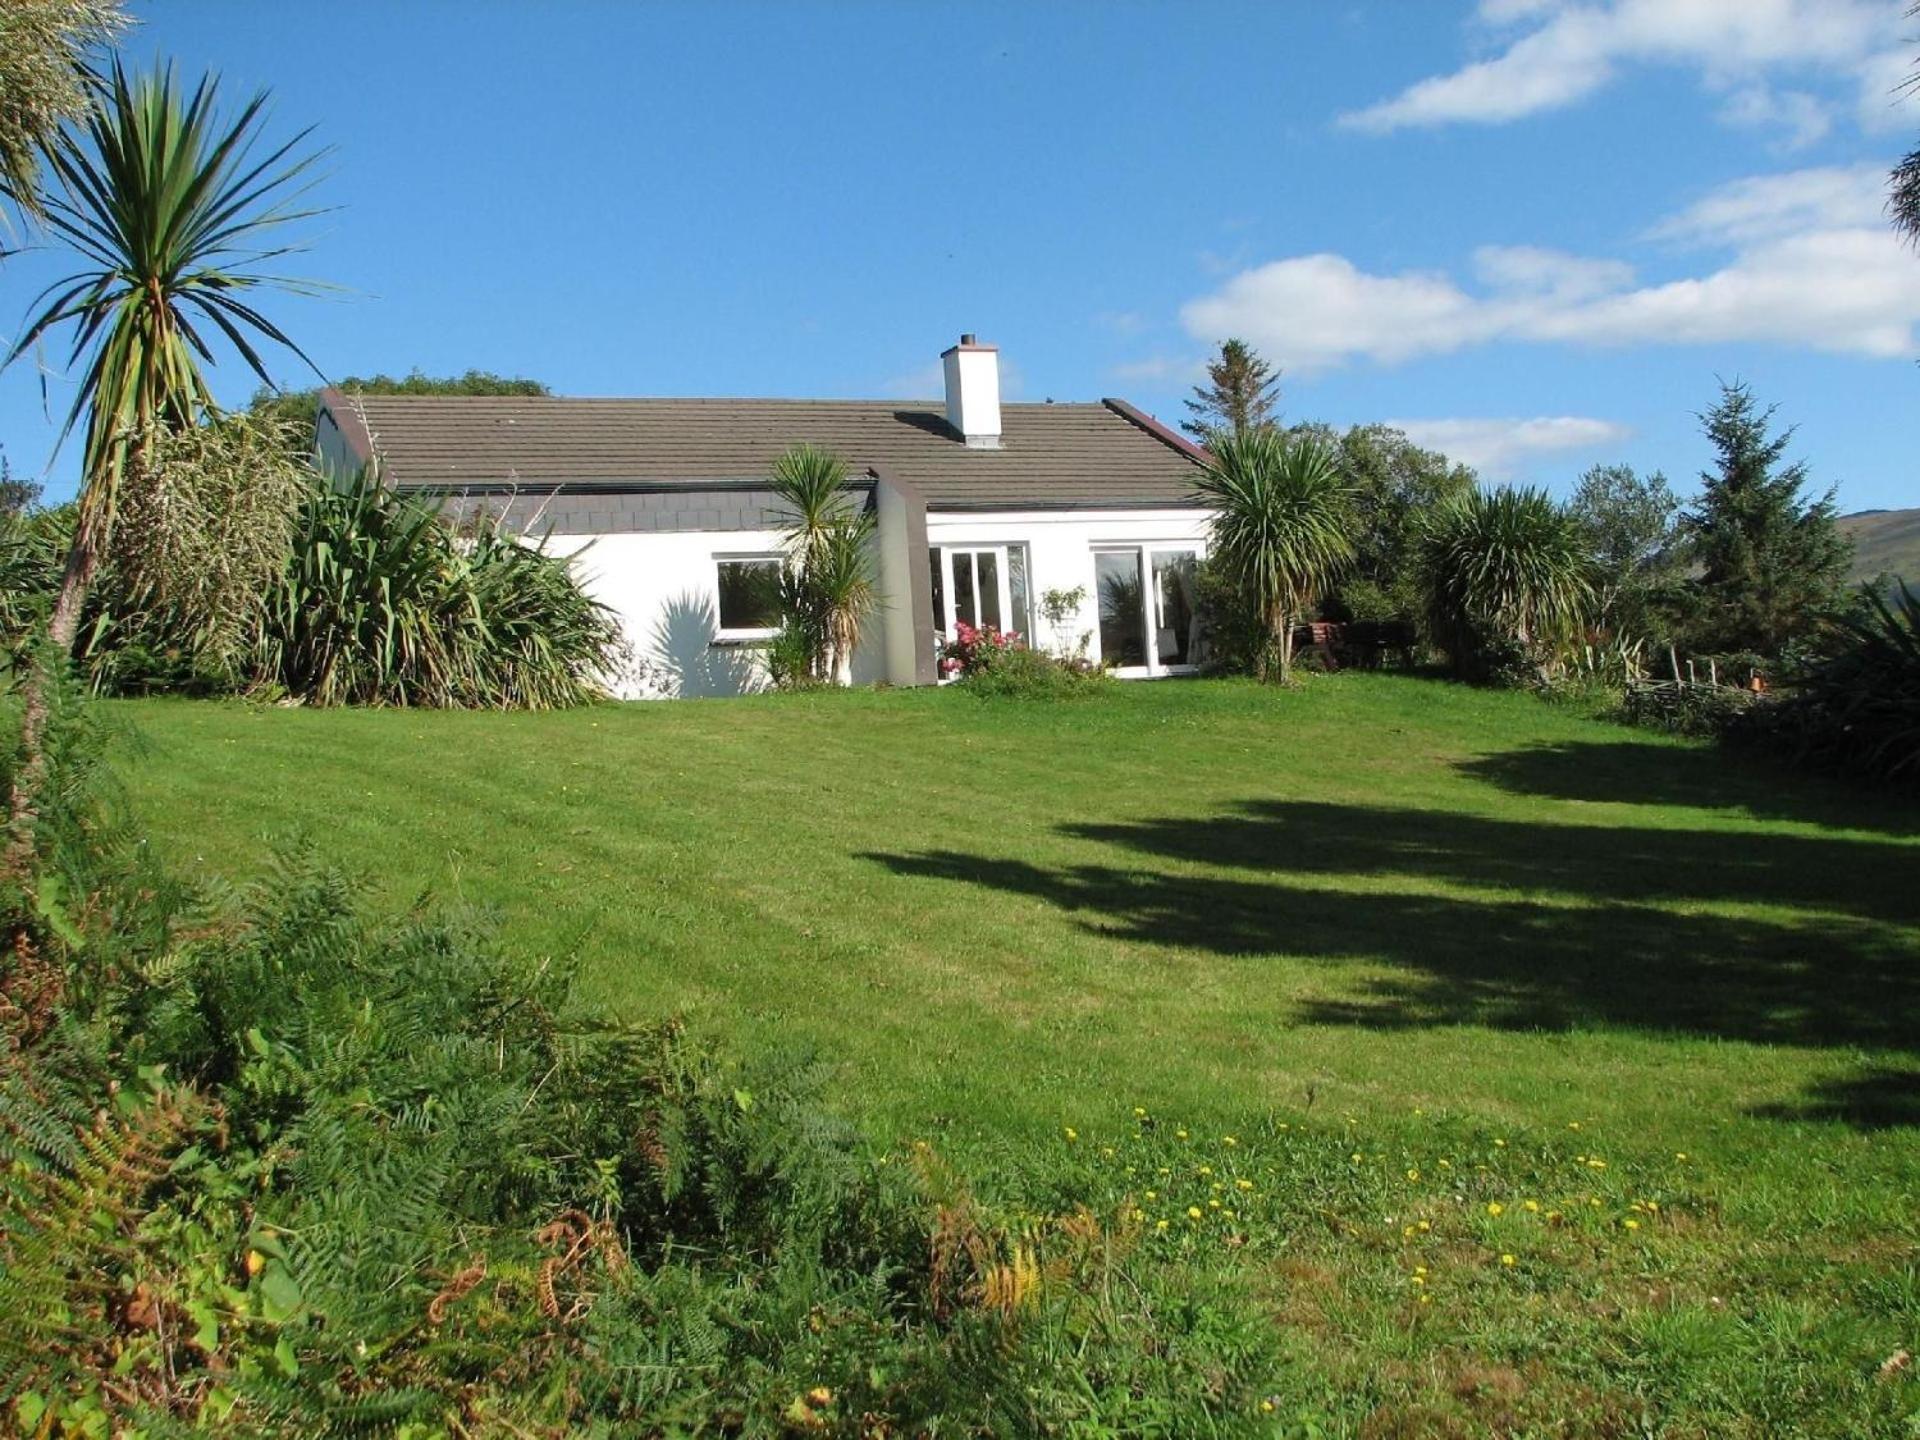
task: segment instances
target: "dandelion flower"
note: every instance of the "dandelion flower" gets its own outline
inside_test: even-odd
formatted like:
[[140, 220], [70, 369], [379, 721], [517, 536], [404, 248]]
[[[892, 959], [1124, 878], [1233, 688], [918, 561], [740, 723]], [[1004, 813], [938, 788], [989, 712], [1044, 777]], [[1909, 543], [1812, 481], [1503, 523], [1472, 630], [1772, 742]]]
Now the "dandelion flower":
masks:
[[1419, 1304], [1431, 1304], [1431, 1295], [1422, 1292], [1419, 1296]]
[[1070, 1126], [1064, 1127], [1065, 1138], [1070, 1142], [1077, 1141], [1078, 1137], [1078, 1131]]
[[1187, 1212], [1188, 1218], [1192, 1220], [1198, 1220], [1203, 1218], [1203, 1211], [1197, 1206], [1189, 1206]]
[[1162, 1232], [1166, 1231], [1169, 1227], [1169, 1220], [1162, 1218], [1156, 1221], [1155, 1226], [1156, 1230]]
[[1237, 1147], [1239, 1142], [1235, 1136], [1231, 1135], [1227, 1135], [1223, 1137], [1223, 1144], [1228, 1147]]
[[1220, 1199], [1216, 1198], [1210, 1198], [1208, 1202], [1209, 1208], [1217, 1209], [1221, 1207], [1222, 1203]]
[[1578, 1131], [1582, 1128], [1580, 1122], [1575, 1121], [1573, 1122], [1569, 1122], [1567, 1127], [1569, 1130]]
[[1496, 1138], [1492, 1143], [1498, 1148], [1505, 1148], [1508, 1142], [1502, 1138]]
[[823, 1407], [833, 1404], [833, 1393], [827, 1386], [817, 1386], [807, 1392], [806, 1399], [809, 1404], [815, 1407]]
[[1640, 1222], [1636, 1219], [1628, 1218], [1623, 1221], [1624, 1228], [1631, 1230], [1637, 1230], [1640, 1226]]
[[1253, 1183], [1250, 1179], [1240, 1178], [1235, 1183], [1237, 1188], [1243, 1191], [1251, 1191], [1253, 1188]]
[[1363, 1159], [1363, 1154], [1356, 1152], [1351, 1155], [1350, 1159], [1354, 1163], [1360, 1163]]
[[1418, 1222], [1417, 1227], [1421, 1232], [1428, 1232], [1432, 1229], [1429, 1221], [1423, 1219]]
[[1442, 1158], [1437, 1163], [1439, 1169], [1448, 1170], [1452, 1168], [1449, 1160]]
[[1539, 1202], [1532, 1199], [1528, 1199], [1523, 1202], [1523, 1208], [1529, 1212], [1533, 1212], [1537, 1213], [1541, 1208]]
[[1505, 1267], [1512, 1267], [1517, 1265], [1517, 1260], [1514, 1254], [1508, 1253], [1503, 1253], [1500, 1257], [1500, 1263]]
[[1138, 1119], [1143, 1119], [1147, 1117], [1148, 1112], [1144, 1107], [1136, 1106], [1132, 1108], [1134, 1116]]
[[1178, 1140], [1184, 1140], [1188, 1139], [1188, 1131], [1184, 1129], [1177, 1129], [1175, 1133]]
[[1688, 1158], [1687, 1152], [1676, 1152], [1674, 1157], [1677, 1162], [1686, 1162]]
[[1406, 1177], [1409, 1182], [1415, 1182], [1419, 1180], [1420, 1176], [1420, 1172], [1415, 1168], [1409, 1168], [1406, 1172]]
[[1498, 1201], [1488, 1202], [1486, 1209], [1488, 1216], [1497, 1217], [1504, 1213], [1504, 1206]]
[[1144, 1198], [1150, 1202], [1155, 1201], [1158, 1197], [1156, 1191], [1151, 1189], [1144, 1192]]
[[1210, 1165], [1201, 1164], [1197, 1169], [1197, 1173], [1203, 1176], [1208, 1176], [1213, 1173]]

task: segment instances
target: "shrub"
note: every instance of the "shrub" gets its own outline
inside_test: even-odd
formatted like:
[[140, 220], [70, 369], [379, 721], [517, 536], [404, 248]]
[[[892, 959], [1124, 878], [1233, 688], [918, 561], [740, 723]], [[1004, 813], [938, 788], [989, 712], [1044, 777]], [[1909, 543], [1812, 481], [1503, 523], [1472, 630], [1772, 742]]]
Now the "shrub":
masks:
[[1758, 710], [1732, 734], [1735, 740], [1764, 745], [1792, 763], [1911, 784], [1920, 783], [1920, 597], [1904, 582], [1890, 599], [1871, 588], [1863, 589], [1856, 609], [1838, 620], [1825, 656], [1804, 660], [1791, 675], [1783, 698]]
[[1024, 647], [1019, 632], [1002, 631], [992, 626], [975, 626], [961, 620], [956, 625], [955, 636], [943, 647], [940, 658], [940, 671], [943, 676], [963, 677], [991, 666], [1004, 656]]
[[1743, 716], [1758, 703], [1753, 693], [1730, 685], [1649, 680], [1640, 680], [1625, 687], [1618, 716], [1628, 724], [1699, 738], [1721, 738]]
[[1047, 700], [1081, 698], [1097, 692], [1109, 681], [1104, 671], [1087, 664], [1060, 659], [1026, 647], [1012, 647], [999, 650], [989, 661], [976, 662], [960, 683], [969, 693], [984, 698]]
[[291, 559], [266, 608], [255, 672], [258, 682], [310, 703], [544, 709], [584, 703], [601, 695], [601, 681], [618, 667], [624, 653], [616, 618], [581, 590], [568, 561], [526, 546], [484, 515], [464, 538], [448, 528], [430, 503], [386, 490], [370, 470], [338, 485], [316, 482], [308, 487], [296, 517]]

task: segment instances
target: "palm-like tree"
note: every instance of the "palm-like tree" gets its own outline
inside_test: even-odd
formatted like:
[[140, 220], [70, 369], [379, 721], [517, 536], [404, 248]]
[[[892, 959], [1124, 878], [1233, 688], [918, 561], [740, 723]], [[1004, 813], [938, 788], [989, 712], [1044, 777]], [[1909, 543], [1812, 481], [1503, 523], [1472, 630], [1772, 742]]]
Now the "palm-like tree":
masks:
[[1420, 544], [1431, 629], [1462, 672], [1472, 668], [1489, 642], [1514, 643], [1536, 665], [1546, 665], [1560, 646], [1572, 639], [1591, 608], [1594, 596], [1588, 540], [1577, 520], [1541, 488], [1504, 488], [1471, 491], [1442, 504], [1428, 517]]
[[820, 650], [814, 658], [815, 673], [843, 686], [851, 683], [851, 659], [861, 630], [880, 602], [869, 547], [875, 526], [872, 514], [859, 508], [846, 490], [848, 475], [845, 463], [834, 453], [810, 444], [795, 444], [775, 459], [770, 486], [791, 512], [783, 527], [792, 572], [783, 588], [783, 603], [819, 642]]
[[[170, 70], [130, 79], [117, 61], [84, 121], [44, 148], [46, 187], [37, 195], [22, 192], [18, 176], [0, 172], [0, 193], [24, 209], [37, 204], [40, 224], [83, 257], [83, 267], [40, 293], [25, 331], [0, 365], [10, 365], [58, 329], [72, 330], [70, 364], [80, 368], [79, 387], [60, 436], [63, 443], [84, 414], [88, 419], [76, 526], [47, 630], [57, 649], [70, 652], [89, 584], [110, 542], [124, 482], [163, 429], [192, 425], [216, 408], [201, 367], [212, 360], [212, 338], [224, 336], [263, 382], [272, 384], [255, 341], [273, 341], [306, 358], [281, 330], [251, 305], [251, 294], [266, 287], [311, 291], [317, 287], [264, 273], [256, 267], [288, 252], [264, 243], [268, 231], [315, 212], [297, 208], [301, 177], [319, 156], [293, 157], [306, 132], [261, 156], [257, 140], [267, 96], [259, 94], [228, 124], [217, 116], [212, 75], [185, 94]], [[42, 739], [47, 719], [45, 682], [34, 675], [27, 686], [22, 718], [22, 762], [14, 773], [4, 868], [22, 880], [33, 859], [40, 792], [47, 778]]]
[[1201, 501], [1215, 510], [1210, 539], [1211, 553], [1255, 605], [1269, 639], [1259, 669], [1285, 683], [1290, 676], [1293, 624], [1352, 561], [1355, 552], [1348, 487], [1330, 449], [1314, 440], [1289, 436], [1266, 426], [1215, 435], [1209, 462], [1195, 482]]
[[213, 361], [213, 340], [223, 336], [263, 382], [272, 383], [256, 343], [268, 340], [307, 357], [251, 300], [264, 287], [312, 293], [317, 287], [256, 269], [290, 249], [266, 245], [268, 231], [316, 212], [297, 208], [301, 178], [320, 156], [293, 157], [306, 132], [259, 157], [258, 132], [267, 97], [260, 92], [228, 123], [216, 114], [216, 80], [209, 74], [188, 94], [169, 70], [130, 79], [116, 62], [97, 103], [77, 131], [47, 149], [44, 226], [83, 257], [83, 268], [46, 288], [34, 303], [34, 316], [0, 366], [11, 365], [53, 331], [71, 329], [70, 366], [80, 367], [79, 386], [60, 439], [88, 417], [75, 541], [49, 627], [56, 644], [70, 647], [87, 586], [109, 542], [125, 476], [155, 432], [194, 424], [216, 408], [202, 366]]

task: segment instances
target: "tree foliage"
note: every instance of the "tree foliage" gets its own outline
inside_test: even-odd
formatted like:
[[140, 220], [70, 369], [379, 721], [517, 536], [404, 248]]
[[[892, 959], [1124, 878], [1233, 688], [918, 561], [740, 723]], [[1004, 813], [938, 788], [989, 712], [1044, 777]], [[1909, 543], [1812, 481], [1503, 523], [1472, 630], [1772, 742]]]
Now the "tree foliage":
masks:
[[1312, 438], [1291, 437], [1265, 426], [1216, 434], [1211, 458], [1195, 482], [1201, 501], [1212, 509], [1210, 556], [1237, 585], [1263, 624], [1267, 648], [1258, 669], [1283, 683], [1290, 677], [1293, 625], [1305, 617], [1330, 584], [1352, 563], [1353, 549], [1349, 488], [1330, 449]]
[[[1915, 149], [1906, 155], [1891, 173], [1889, 213], [1897, 229], [1911, 242], [1920, 245], [1920, 149]], [[1920, 71], [1907, 80], [1903, 88], [1910, 98], [1920, 91]], [[1908, 11], [1909, 17], [1920, 17], [1920, 4], [1916, 4]]]
[[[400, 378], [379, 374], [368, 377], [348, 376], [334, 383], [334, 388], [351, 395], [468, 396], [516, 396], [543, 397], [552, 394], [547, 384], [527, 378], [502, 376], [489, 371], [470, 369], [457, 376], [431, 377], [417, 369]], [[265, 384], [256, 391], [249, 404], [250, 413], [267, 418], [284, 427], [301, 453], [311, 450], [319, 402], [319, 388], [284, 390]]]
[[1642, 477], [1627, 465], [1601, 465], [1590, 468], [1581, 477], [1568, 507], [1585, 532], [1593, 565], [1594, 619], [1613, 639], [1648, 642], [1664, 640], [1670, 628], [1670, 614], [1685, 561], [1677, 522], [1681, 503], [1660, 471]]
[[1217, 355], [1207, 366], [1207, 383], [1194, 387], [1194, 395], [1184, 403], [1192, 418], [1183, 422], [1181, 428], [1207, 442], [1216, 432], [1237, 433], [1274, 424], [1279, 397], [1280, 374], [1241, 339], [1224, 340]]
[[120, 0], [8, 0], [0, 6], [0, 189], [29, 219], [40, 215], [41, 162], [46, 151], [56, 143], [62, 125], [83, 119], [91, 102], [93, 77], [88, 64], [94, 52], [107, 45], [127, 23]]
[[1794, 432], [1769, 433], [1776, 406], [1762, 408], [1744, 383], [1723, 383], [1720, 401], [1700, 419], [1718, 458], [1714, 470], [1702, 473], [1702, 491], [1681, 518], [1696, 576], [1691, 588], [1689, 634], [1696, 650], [1776, 656], [1788, 642], [1808, 631], [1837, 602], [1850, 557], [1850, 544], [1837, 527], [1833, 492], [1807, 499], [1808, 470], [1804, 462], [1782, 463]]
[[1440, 453], [1417, 446], [1403, 431], [1384, 425], [1354, 426], [1342, 433], [1323, 425], [1295, 427], [1294, 434], [1309, 436], [1332, 448], [1351, 494], [1355, 559], [1330, 598], [1330, 610], [1339, 618], [1363, 621], [1415, 620], [1421, 613], [1423, 602], [1417, 567], [1420, 526], [1424, 516], [1436, 507], [1474, 489], [1475, 472]]

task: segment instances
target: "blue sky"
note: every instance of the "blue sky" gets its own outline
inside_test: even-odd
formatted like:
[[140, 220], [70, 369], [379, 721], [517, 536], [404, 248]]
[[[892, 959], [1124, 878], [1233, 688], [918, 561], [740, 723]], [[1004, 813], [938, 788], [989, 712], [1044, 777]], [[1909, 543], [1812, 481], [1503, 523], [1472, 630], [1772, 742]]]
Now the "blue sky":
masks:
[[[1885, 169], [1920, 135], [1920, 104], [1890, 94], [1919, 46], [1897, 0], [1506, 0], [1471, 3], [1077, 4], [328, 4], [141, 4], [127, 53], [220, 70], [230, 103], [268, 85], [279, 136], [309, 124], [333, 151], [317, 198], [338, 209], [305, 227], [310, 249], [288, 268], [345, 287], [339, 298], [268, 302], [326, 374], [484, 369], [537, 377], [566, 394], [928, 395], [937, 389], [937, 353], [965, 329], [1001, 345], [1012, 399], [1127, 397], [1170, 420], [1217, 339], [1239, 333], [1284, 366], [1288, 418], [1397, 422], [1495, 476], [1567, 488], [1588, 463], [1619, 459], [1690, 484], [1706, 457], [1693, 413], [1713, 401], [1716, 376], [1744, 378], [1800, 427], [1797, 448], [1847, 509], [1920, 504], [1920, 256], [1897, 245], [1878, 214]], [[55, 435], [30, 364], [0, 376], [0, 442], [17, 473], [40, 472]], [[29, 254], [0, 264], [0, 327], [14, 327], [61, 257]], [[237, 361], [219, 367], [215, 391], [238, 404], [253, 385]], [[53, 494], [72, 488], [72, 446], [48, 473]], [[69, 393], [56, 374], [48, 383], [56, 417]]]

